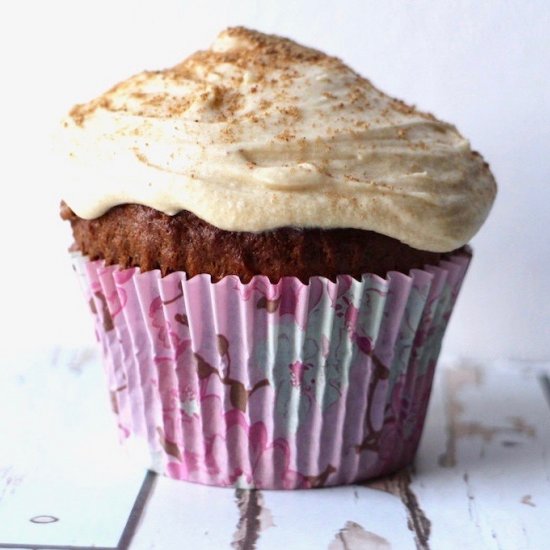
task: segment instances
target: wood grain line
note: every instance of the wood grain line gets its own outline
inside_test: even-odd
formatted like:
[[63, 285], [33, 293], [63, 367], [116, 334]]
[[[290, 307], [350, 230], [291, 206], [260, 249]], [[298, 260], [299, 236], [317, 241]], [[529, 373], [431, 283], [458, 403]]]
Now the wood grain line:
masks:
[[409, 530], [413, 532], [415, 543], [417, 550], [430, 550], [429, 541], [431, 530], [431, 522], [426, 515], [420, 506], [416, 495], [411, 487], [412, 477], [410, 468], [405, 468], [389, 476], [367, 483], [366, 486], [375, 489], [382, 490], [400, 498], [406, 509], [407, 513], [407, 525]]
[[237, 550], [254, 550], [260, 535], [260, 516], [262, 511], [261, 498], [261, 492], [254, 490], [236, 489], [235, 498], [239, 511], [240, 515], [233, 541], [231, 546]]
[[23, 476], [15, 474], [15, 470], [13, 466], [8, 466], [0, 469], [0, 503], [6, 497], [13, 492], [22, 481], [23, 480]]
[[546, 374], [541, 374], [539, 377], [539, 381], [542, 387], [543, 392], [546, 398], [548, 404], [550, 407], [550, 375]]
[[473, 488], [470, 482], [469, 475], [466, 471], [462, 476], [466, 487], [466, 494], [468, 501], [468, 512], [470, 520], [474, 522], [477, 528], [480, 529], [481, 527], [478, 520], [477, 515], [474, 492]]
[[391, 550], [391, 544], [384, 538], [370, 531], [365, 530], [362, 525], [352, 521], [347, 521], [344, 527], [337, 533], [332, 541], [328, 546], [328, 550], [353, 550], [362, 549]]
[[[536, 427], [532, 424], [527, 422], [520, 416], [506, 416], [507, 425], [489, 425], [478, 420], [471, 420], [467, 421], [463, 419], [465, 408], [460, 395], [463, 390], [469, 387], [480, 387], [484, 382], [482, 370], [476, 365], [465, 363], [458, 367], [445, 372], [446, 416], [446, 430], [447, 438], [444, 452], [439, 456], [438, 463], [442, 468], [453, 468], [457, 466], [457, 448], [459, 440], [471, 438], [480, 438], [484, 445], [490, 444], [495, 438], [505, 436], [512, 439], [506, 439], [500, 442], [504, 446], [512, 447], [520, 443], [513, 438], [520, 436], [532, 439], [536, 437]], [[550, 404], [550, 379], [546, 378], [545, 382], [542, 375], [541, 380], [544, 389], [546, 383], [548, 387], [548, 399]]]
[[136, 531], [146, 505], [152, 492], [155, 482], [157, 478], [157, 474], [151, 471], [147, 471], [147, 472], [129, 515], [125, 526], [118, 543], [117, 550], [127, 550]]
[[445, 372], [443, 382], [446, 404], [446, 431], [447, 437], [445, 451], [439, 456], [438, 463], [443, 468], [454, 468], [456, 465], [457, 443], [458, 439], [466, 433], [470, 433], [479, 432], [484, 433], [484, 428], [476, 423], [469, 425], [463, 425], [459, 423], [459, 418], [463, 410], [463, 406], [458, 397], [463, 388], [470, 386], [479, 386], [483, 380], [481, 371], [477, 365], [466, 363], [459, 368], [449, 370]]
[[429, 550], [429, 539], [431, 532], [431, 523], [424, 512], [419, 505], [417, 497], [411, 487], [412, 477], [409, 469], [401, 471], [399, 490], [401, 499], [407, 510], [408, 514], [408, 527], [414, 533], [416, 546], [418, 550]]

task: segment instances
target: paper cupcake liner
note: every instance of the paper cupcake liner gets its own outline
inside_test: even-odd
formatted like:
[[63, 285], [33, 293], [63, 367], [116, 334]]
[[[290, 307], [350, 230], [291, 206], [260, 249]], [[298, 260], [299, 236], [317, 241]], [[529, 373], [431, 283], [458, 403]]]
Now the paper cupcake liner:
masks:
[[146, 440], [153, 459], [152, 468], [173, 478], [213, 485], [283, 489], [306, 488], [353, 483], [391, 472], [411, 462], [419, 442], [441, 340], [469, 262], [467, 255], [456, 255], [447, 261], [405, 274], [390, 272], [386, 279], [368, 273], [359, 281], [344, 274], [334, 282], [322, 277], [312, 277], [307, 285], [290, 276], [275, 284], [260, 275], [245, 284], [233, 275], [213, 284], [207, 274], [189, 278], [181, 271], [161, 278], [159, 271], [123, 270], [74, 254], [73, 263], [96, 321], [96, 331], [104, 359], [113, 406], [123, 440]]

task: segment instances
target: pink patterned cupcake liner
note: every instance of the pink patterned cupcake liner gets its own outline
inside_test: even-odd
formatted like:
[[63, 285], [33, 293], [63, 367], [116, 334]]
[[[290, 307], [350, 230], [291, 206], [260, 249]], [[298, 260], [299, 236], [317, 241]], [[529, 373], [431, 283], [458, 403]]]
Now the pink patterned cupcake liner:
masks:
[[455, 255], [435, 266], [412, 270], [409, 275], [391, 271], [385, 279], [367, 273], [360, 281], [344, 274], [334, 282], [322, 277], [312, 277], [307, 285], [290, 276], [274, 284], [261, 275], [244, 284], [234, 275], [213, 283], [207, 274], [189, 278], [181, 271], [161, 278], [159, 271], [124, 270], [74, 254], [73, 262], [96, 323], [96, 334], [102, 350], [112, 401], [123, 440], [146, 440], [153, 459], [153, 469], [174, 478], [213, 485], [283, 489], [308, 488], [353, 483], [395, 471], [412, 461], [418, 446], [442, 338], [470, 259], [468, 255]]

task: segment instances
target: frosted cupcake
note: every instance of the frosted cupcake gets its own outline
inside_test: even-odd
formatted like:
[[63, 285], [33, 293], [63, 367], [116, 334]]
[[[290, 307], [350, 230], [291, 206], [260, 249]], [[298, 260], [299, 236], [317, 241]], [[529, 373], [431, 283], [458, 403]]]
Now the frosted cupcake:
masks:
[[172, 477], [209, 484], [283, 488], [299, 488], [351, 483], [394, 471], [412, 461], [420, 437], [441, 340], [471, 256], [467, 243], [485, 220], [497, 190], [488, 166], [454, 127], [386, 95], [337, 59], [285, 39], [235, 27], [221, 33], [209, 50], [196, 53], [174, 68], [135, 75], [89, 103], [76, 106], [64, 122], [63, 142], [68, 162], [61, 217], [70, 221], [75, 239], [73, 260], [96, 323], [112, 397], [123, 439], [147, 441], [153, 468]]

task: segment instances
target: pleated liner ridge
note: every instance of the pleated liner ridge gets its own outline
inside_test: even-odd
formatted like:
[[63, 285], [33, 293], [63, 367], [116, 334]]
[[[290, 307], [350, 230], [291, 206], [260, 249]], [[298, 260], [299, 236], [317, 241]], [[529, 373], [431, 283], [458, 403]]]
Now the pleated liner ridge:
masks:
[[152, 468], [171, 477], [210, 485], [287, 489], [347, 484], [389, 473], [410, 463], [418, 446], [430, 394], [434, 370], [446, 326], [469, 263], [468, 255], [455, 255], [448, 261], [406, 274], [390, 272], [385, 280], [375, 275], [364, 275], [360, 281], [344, 274], [335, 281], [313, 276], [307, 285], [290, 276], [275, 284], [258, 275], [245, 285], [233, 275], [213, 284], [207, 274], [188, 279], [182, 271], [161, 278], [159, 271], [141, 273], [136, 269], [123, 270], [74, 254], [73, 263], [94, 316], [97, 335], [105, 363], [113, 408], [117, 415], [122, 440], [146, 439], [152, 458]]

